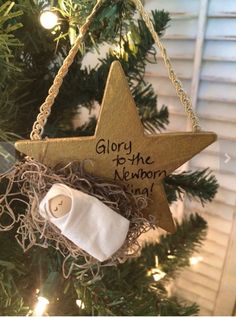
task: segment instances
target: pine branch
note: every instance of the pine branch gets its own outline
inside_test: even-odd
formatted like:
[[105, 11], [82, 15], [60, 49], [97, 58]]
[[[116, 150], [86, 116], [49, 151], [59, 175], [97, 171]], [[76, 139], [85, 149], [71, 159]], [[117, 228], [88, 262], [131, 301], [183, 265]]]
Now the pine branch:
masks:
[[166, 300], [164, 299], [159, 303], [160, 311], [160, 316], [193, 316], [198, 315], [199, 311], [199, 307], [195, 303], [191, 304], [188, 303], [188, 304], [184, 301], [180, 301], [179, 299], [175, 297], [171, 297]]
[[25, 270], [23, 262], [24, 260], [23, 252], [19, 252], [19, 247], [14, 240], [14, 233], [1, 233], [0, 238], [0, 246], [1, 244], [0, 253], [0, 310], [2, 315], [15, 315], [26, 314], [28, 311], [28, 307], [24, 304], [24, 300], [18, 282], [23, 280], [22, 279], [25, 275]]
[[[107, 19], [108, 12], [114, 10], [116, 14], [109, 23], [110, 26], [117, 22], [115, 16], [122, 16], [122, 25], [118, 25], [121, 29], [117, 34], [125, 30], [126, 34], [131, 32], [132, 40], [137, 49], [133, 50], [126, 35], [122, 35], [122, 39], [124, 44], [124, 55], [118, 57], [126, 74], [136, 103], [138, 107], [145, 128], [151, 132], [165, 128], [168, 123], [168, 111], [166, 107], [162, 106], [159, 112], [157, 109], [156, 100], [156, 96], [151, 85], [144, 82], [145, 66], [148, 61], [147, 56], [151, 54], [155, 54], [155, 49], [153, 52], [153, 40], [151, 36], [145, 36], [148, 31], [144, 23], [139, 21], [138, 25], [132, 24], [128, 26], [129, 19], [133, 12], [133, 7], [128, 4], [123, 6], [119, 1], [114, 5], [115, 9], [111, 6], [100, 11], [99, 22], [94, 22], [96, 26], [96, 34], [99, 34], [99, 28], [96, 23], [101, 23], [100, 15], [103, 19]], [[90, 107], [92, 102], [95, 100], [101, 103], [108, 73], [112, 62], [118, 58], [111, 49], [105, 58], [100, 59], [101, 65], [91, 70], [86, 69], [81, 69], [81, 57], [79, 56], [69, 71], [69, 75], [65, 78], [61, 92], [58, 98], [51, 117], [61, 118], [60, 126], [62, 127], [62, 122], [66, 122], [64, 131], [59, 132], [59, 135], [68, 135], [66, 131], [70, 129], [69, 121], [78, 104]], [[163, 11], [154, 11], [153, 14], [154, 23], [160, 36], [169, 20], [169, 15]], [[114, 36], [112, 29], [108, 38], [107, 34], [106, 39], [111, 38], [112, 43], [118, 45], [120, 40]], [[54, 121], [49, 120], [49, 125], [57, 126]], [[88, 42], [88, 38], [85, 43], [88, 49], [92, 46]], [[85, 134], [94, 133], [91, 129]], [[100, 43], [98, 38], [93, 41]], [[113, 33], [114, 38], [110, 37]], [[76, 91], [75, 95], [71, 92]], [[78, 129], [74, 135], [77, 135]]]
[[151, 244], [146, 246], [142, 251], [142, 259], [144, 259], [143, 263], [142, 263], [145, 267], [150, 268], [155, 267], [155, 260], [154, 258], [156, 254], [159, 260], [160, 266], [165, 273], [167, 273], [166, 278], [167, 279], [171, 278], [176, 275], [177, 272], [184, 267], [189, 266], [189, 258], [194, 251], [201, 245], [204, 240], [206, 235], [207, 223], [202, 217], [197, 214], [191, 214], [188, 218], [184, 219], [182, 223], [177, 225], [177, 231], [173, 234], [169, 234], [162, 236], [158, 244]]
[[163, 105], [159, 111], [157, 109], [157, 97], [153, 90], [152, 86], [149, 83], [148, 85], [138, 84], [132, 91], [134, 98], [135, 102], [138, 107], [140, 118], [145, 128], [151, 133], [156, 133], [157, 130], [165, 129], [165, 125], [169, 124], [169, 113], [167, 107]]
[[22, 43], [13, 35], [14, 31], [22, 27], [22, 23], [17, 23], [16, 18], [24, 13], [20, 10], [13, 12], [13, 8], [15, 4], [13, 1], [3, 1], [5, 2], [0, 1], [0, 67], [1, 71], [0, 84], [0, 88], [5, 87], [7, 81], [16, 71], [20, 70], [14, 62], [14, 48], [19, 47]]
[[[95, 47], [97, 50], [100, 44], [107, 43], [114, 43], [119, 36], [121, 24], [122, 24], [122, 28], [126, 28], [131, 20], [134, 13], [134, 6], [131, 1], [115, 0], [117, 1], [109, 0], [104, 3], [102, 7], [97, 14], [90, 27], [89, 37], [86, 38], [85, 45], [80, 52], [85, 52]], [[76, 37], [78, 34], [78, 26], [80, 26], [84, 23], [86, 18], [90, 13], [95, 5], [96, 1], [84, 1], [74, 0], [73, 2], [69, 0], [59, 1], [59, 7], [52, 8], [59, 13], [60, 13], [64, 21], [67, 20], [67, 24], [58, 29], [58, 34], [62, 34], [59, 38], [65, 39], [67, 36], [70, 36], [70, 28], [73, 24], [75, 27]]]
[[[177, 229], [175, 235], [167, 235], [161, 238], [160, 244], [148, 245], [144, 248], [140, 257], [122, 264], [117, 267], [103, 267], [104, 278], [94, 284], [84, 284], [76, 278], [76, 268], [73, 276], [68, 280], [64, 280], [60, 277], [55, 284], [55, 276], [59, 276], [62, 258], [53, 249], [44, 250], [36, 248], [26, 256], [12, 239], [15, 234], [5, 235], [5, 240], [1, 235], [1, 245], [5, 247], [0, 250], [1, 259], [9, 266], [9, 274], [2, 280], [5, 288], [8, 284], [9, 277], [14, 285], [10, 290], [7, 297], [11, 297], [11, 303], [2, 310], [8, 314], [12, 312], [25, 312], [27, 304], [32, 308], [35, 289], [48, 290], [44, 295], [50, 300], [49, 315], [149, 315], [169, 315], [173, 311], [177, 315], [195, 314], [197, 310], [195, 305], [186, 305], [172, 297], [168, 298], [164, 285], [166, 281], [176, 275], [175, 272], [189, 264], [188, 259], [192, 253], [201, 243], [205, 233], [206, 224], [201, 217], [192, 215], [189, 220], [185, 220]], [[152, 276], [146, 275], [149, 269], [155, 267], [155, 255], [158, 255], [161, 268], [168, 275], [159, 282], [154, 282]], [[79, 297], [85, 304], [85, 310], [77, 308], [76, 301]], [[6, 298], [0, 288], [0, 294], [2, 298]], [[15, 274], [13, 268], [22, 275]], [[174, 258], [169, 258], [170, 253]]]
[[13, 93], [15, 89], [16, 84], [14, 78], [18, 72], [20, 72], [19, 64], [14, 62], [14, 50], [22, 45], [20, 40], [16, 38], [14, 34], [16, 30], [22, 27], [22, 24], [17, 22], [16, 18], [22, 15], [23, 12], [14, 8], [15, 4], [13, 1], [0, 1], [0, 74], [1, 72], [0, 81], [0, 112], [1, 110], [0, 119], [0, 141], [7, 141], [11, 138], [8, 132], [14, 132], [14, 121], [15, 115], [13, 110], [14, 104], [12, 98]]
[[203, 205], [208, 202], [212, 201], [217, 192], [218, 187], [218, 183], [215, 176], [211, 172], [208, 168], [201, 170], [193, 171], [189, 171], [183, 172], [179, 174], [172, 174], [165, 178], [165, 188], [167, 193], [167, 197], [169, 202], [170, 203], [182, 198], [182, 194], [186, 193], [186, 194], [189, 199], [195, 199], [201, 202]]
[[[30, 0], [19, 0], [16, 6], [24, 12], [22, 19], [25, 26], [16, 32], [17, 36], [24, 45], [22, 48], [14, 49], [15, 60], [22, 65], [21, 76], [13, 81], [17, 84], [17, 91], [14, 91], [13, 98], [17, 99], [13, 104], [7, 103], [7, 107], [14, 118], [5, 123], [6, 127], [9, 121], [13, 123], [13, 131], [9, 126], [9, 131], [14, 132], [24, 137], [28, 136], [39, 107], [46, 95], [55, 74], [60, 64], [70, 48], [66, 40], [60, 40], [57, 46], [57, 57], [55, 53], [56, 43], [53, 42], [53, 35], [46, 30], [42, 29], [36, 17], [42, 8], [42, 3], [38, 6]], [[71, 120], [78, 104], [90, 107], [94, 100], [101, 102], [108, 72], [111, 63], [116, 57], [109, 54], [107, 58], [103, 59], [101, 67], [89, 71], [81, 69], [82, 54], [79, 54], [63, 84], [62, 91], [58, 97], [45, 132], [52, 136], [55, 126], [54, 135], [67, 135], [68, 131], [72, 131]], [[139, 37], [138, 32], [145, 32], [145, 26], [141, 24], [135, 27], [130, 21], [134, 13], [134, 7], [130, 1], [120, 1], [110, 2], [100, 12], [91, 29], [91, 34], [85, 41], [86, 51], [90, 51], [100, 43], [106, 42], [113, 44], [119, 44], [121, 31], [126, 35], [131, 29], [133, 38], [142, 38], [138, 42], [139, 47], [137, 55], [131, 53], [128, 61], [120, 59], [131, 84], [135, 87], [137, 80], [142, 84], [145, 68], [145, 62], [144, 57], [148, 54], [153, 54], [152, 44], [149, 38], [146, 43], [145, 37]], [[150, 86], [145, 94], [137, 96], [140, 113], [146, 113], [145, 128], [153, 130], [155, 123], [160, 130], [167, 122], [167, 109], [163, 108], [158, 112], [154, 103], [156, 99]], [[94, 3], [74, 1], [77, 6], [70, 14], [76, 14], [79, 20], [78, 11], [80, 16], [79, 24], [83, 22], [85, 10], [89, 11]], [[161, 24], [157, 25], [159, 34], [163, 31], [162, 27], [168, 22], [168, 13], [158, 13], [156, 19]], [[27, 121], [27, 125], [21, 124]], [[0, 119], [6, 117], [1, 115]], [[37, 86], [37, 93], [34, 92]], [[83, 11], [77, 10], [79, 7]], [[76, 136], [78, 131], [74, 131]], [[31, 32], [27, 32], [30, 28]]]
[[[79, 297], [85, 304], [86, 310], [82, 312], [88, 314], [117, 315], [158, 315], [156, 314], [169, 315], [170, 312], [175, 312], [174, 315], [197, 314], [197, 305], [185, 305], [177, 301], [174, 297], [168, 298], [164, 285], [167, 280], [174, 277], [179, 270], [189, 265], [189, 258], [194, 251], [201, 245], [206, 233], [206, 222], [199, 215], [192, 215], [177, 226], [176, 234], [163, 236], [158, 244], [149, 244], [144, 247], [139, 258], [127, 262], [115, 268], [105, 268], [103, 279], [94, 284], [81, 286], [81, 282], [74, 280], [74, 286]], [[153, 277], [146, 274], [150, 269], [155, 267], [155, 255], [158, 255], [160, 266], [163, 271], [167, 273], [166, 277], [162, 280], [158, 282], [154, 282]], [[172, 255], [171, 259], [168, 255]]]

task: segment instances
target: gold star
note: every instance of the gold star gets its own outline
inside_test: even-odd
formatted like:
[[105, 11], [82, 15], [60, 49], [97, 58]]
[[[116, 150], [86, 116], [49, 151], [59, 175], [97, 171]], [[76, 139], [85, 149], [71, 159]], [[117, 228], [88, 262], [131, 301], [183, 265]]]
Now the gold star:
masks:
[[98, 176], [108, 178], [123, 184], [130, 191], [137, 194], [144, 194], [148, 196], [150, 200], [146, 213], [154, 215], [157, 220], [157, 225], [169, 232], [175, 232], [175, 225], [169, 207], [164, 189], [162, 183], [163, 178], [171, 173], [206, 147], [216, 140], [216, 134], [209, 132], [188, 132], [166, 133], [154, 135], [145, 135], [140, 119], [124, 73], [119, 62], [116, 61], [112, 64], [108, 78], [100, 114], [97, 125], [95, 135], [90, 137], [81, 137], [48, 139], [33, 141], [28, 140], [18, 141], [15, 145], [17, 149], [25, 154], [38, 160], [49, 166], [53, 166], [59, 162], [68, 162], [76, 160], [82, 161], [89, 159], [93, 161], [93, 167], [90, 168], [90, 172]]

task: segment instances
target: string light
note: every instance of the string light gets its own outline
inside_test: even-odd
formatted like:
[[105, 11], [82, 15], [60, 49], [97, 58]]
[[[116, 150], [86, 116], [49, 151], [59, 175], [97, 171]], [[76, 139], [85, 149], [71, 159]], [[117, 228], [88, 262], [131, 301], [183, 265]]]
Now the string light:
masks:
[[83, 300], [77, 299], [76, 302], [76, 304], [79, 308], [84, 309], [85, 308], [85, 304], [81, 301]]
[[44, 312], [45, 313], [48, 303], [49, 305], [49, 300], [47, 298], [40, 296], [39, 296], [37, 300], [37, 302], [34, 309], [33, 315], [36, 316], [43, 316]]
[[166, 257], [169, 259], [175, 259], [177, 257], [175, 256], [170, 254]]
[[49, 10], [44, 10], [40, 15], [40, 22], [42, 26], [46, 29], [51, 29], [55, 27], [58, 23], [58, 17], [56, 13]]
[[191, 266], [197, 265], [197, 264], [203, 260], [203, 257], [201, 256], [193, 256], [195, 257], [190, 257], [189, 262]]
[[152, 276], [155, 282], [158, 282], [159, 281], [166, 276], [166, 273], [162, 271], [159, 267], [159, 260], [157, 254], [155, 257], [155, 268], [150, 269], [148, 272], [148, 276]]
[[158, 282], [159, 281], [166, 276], [166, 273], [162, 271], [159, 269], [152, 269], [152, 274], [154, 281]]

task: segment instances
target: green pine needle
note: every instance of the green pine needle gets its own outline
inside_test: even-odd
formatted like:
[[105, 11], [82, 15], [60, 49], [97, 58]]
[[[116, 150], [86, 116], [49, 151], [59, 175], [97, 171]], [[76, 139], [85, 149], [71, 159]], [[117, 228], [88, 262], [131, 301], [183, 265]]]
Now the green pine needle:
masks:
[[186, 193], [187, 197], [190, 199], [195, 199], [201, 202], [203, 206], [206, 202], [211, 202], [217, 193], [218, 185], [216, 178], [208, 168], [201, 170], [193, 171], [189, 171], [183, 172], [179, 174], [172, 174], [165, 178], [165, 187], [169, 203], [176, 201], [177, 199], [181, 199], [182, 194]]

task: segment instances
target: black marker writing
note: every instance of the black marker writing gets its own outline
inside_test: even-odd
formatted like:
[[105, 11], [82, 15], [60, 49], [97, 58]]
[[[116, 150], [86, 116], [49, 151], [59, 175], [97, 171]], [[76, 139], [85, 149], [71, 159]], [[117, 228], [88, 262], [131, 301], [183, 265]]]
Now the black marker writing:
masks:
[[151, 179], [155, 180], [161, 177], [163, 177], [167, 176], [167, 174], [165, 170], [145, 170], [141, 168], [136, 172], [132, 172], [126, 169], [126, 167], [123, 167], [122, 171], [118, 171], [118, 169], [115, 169], [114, 176], [114, 180], [124, 181], [128, 181], [134, 179], [139, 179], [143, 180], [147, 179]]
[[99, 139], [96, 145], [96, 153], [99, 154], [109, 154], [113, 152], [117, 152], [118, 153], [124, 151], [125, 153], [125, 155], [130, 155], [132, 151], [132, 145], [131, 141], [123, 142], [111, 142], [108, 138], [107, 140], [102, 138], [100, 139]]

